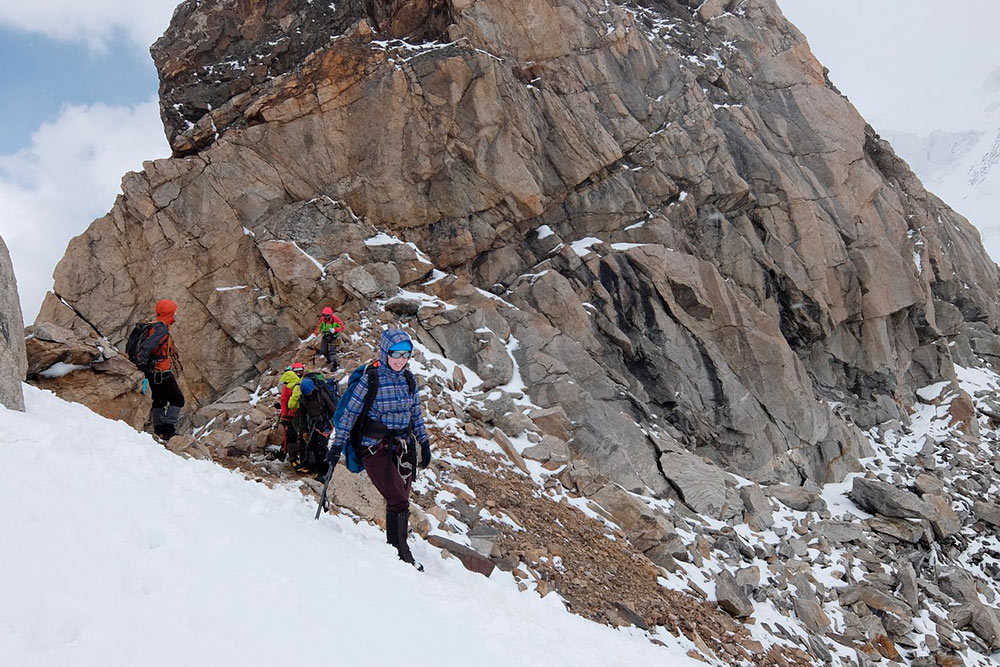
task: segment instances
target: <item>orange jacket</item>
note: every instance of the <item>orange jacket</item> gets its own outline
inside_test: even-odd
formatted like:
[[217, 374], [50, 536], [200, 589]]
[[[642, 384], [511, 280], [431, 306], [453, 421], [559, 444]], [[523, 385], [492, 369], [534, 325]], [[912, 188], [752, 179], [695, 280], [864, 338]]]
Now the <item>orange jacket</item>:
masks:
[[168, 329], [167, 335], [161, 343], [153, 352], [153, 358], [157, 360], [154, 365], [154, 371], [169, 371], [171, 368], [171, 358], [174, 352], [171, 336], [169, 332], [169, 326], [174, 323], [174, 318], [177, 308], [177, 304], [171, 300], [163, 299], [156, 304], [156, 316], [155, 320], [164, 323]]

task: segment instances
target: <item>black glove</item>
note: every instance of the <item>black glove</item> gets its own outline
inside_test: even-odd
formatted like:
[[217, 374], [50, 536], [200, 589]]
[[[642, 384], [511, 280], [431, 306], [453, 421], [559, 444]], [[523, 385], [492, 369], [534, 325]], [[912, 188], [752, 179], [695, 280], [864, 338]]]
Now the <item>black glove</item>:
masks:
[[281, 403], [277, 401], [273, 403], [273, 408], [279, 410], [280, 410], [281, 406]]
[[430, 442], [426, 440], [420, 443], [420, 468], [426, 468], [429, 466], [431, 459]]
[[336, 448], [332, 447], [327, 451], [325, 459], [335, 468], [341, 456], [341, 452], [339, 447]]

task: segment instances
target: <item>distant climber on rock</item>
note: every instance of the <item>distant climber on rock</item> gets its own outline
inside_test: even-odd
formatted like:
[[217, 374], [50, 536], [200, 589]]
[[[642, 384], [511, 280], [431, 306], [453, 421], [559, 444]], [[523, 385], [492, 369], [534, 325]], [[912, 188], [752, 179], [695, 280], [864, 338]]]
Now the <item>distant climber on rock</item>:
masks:
[[294, 410], [294, 424], [298, 435], [296, 452], [289, 452], [289, 462], [293, 469], [299, 472], [318, 475], [321, 479], [327, 468], [326, 457], [330, 435], [333, 429], [333, 419], [337, 403], [337, 392], [335, 380], [327, 381], [321, 372], [312, 372], [305, 376], [293, 390], [288, 402], [289, 409]]
[[[144, 373], [150, 389], [152, 398], [151, 420], [154, 434], [166, 440], [174, 436], [181, 409], [186, 403], [175, 376], [173, 366], [177, 362], [169, 327], [174, 323], [177, 305], [174, 301], [164, 299], [157, 302], [155, 309], [156, 316], [153, 322], [135, 327], [129, 342], [129, 356]], [[138, 339], [133, 343], [133, 336]]]
[[280, 411], [280, 422], [286, 428], [282, 450], [282, 460], [288, 459], [290, 446], [294, 447], [297, 453], [298, 434], [294, 422], [295, 410], [291, 409], [288, 404], [294, 390], [299, 384], [305, 372], [305, 365], [299, 361], [291, 364], [281, 376], [280, 381], [282, 386], [279, 405]]
[[341, 319], [334, 314], [332, 308], [326, 306], [322, 311], [314, 333], [320, 340], [319, 345], [319, 353], [325, 358], [331, 372], [336, 371], [338, 367], [336, 355], [336, 339], [345, 328], [344, 324]]
[[400, 559], [422, 570], [422, 565], [416, 562], [407, 543], [409, 511], [409, 496], [416, 473], [418, 446], [420, 454], [420, 466], [426, 469], [431, 459], [429, 438], [423, 420], [418, 388], [411, 372], [406, 368], [413, 350], [412, 340], [404, 331], [388, 329], [382, 333], [379, 360], [358, 368], [351, 374], [347, 390], [340, 403], [334, 443], [326, 457], [334, 467], [347, 447], [347, 468], [355, 470], [352, 463], [359, 460], [374, 485], [385, 499], [387, 542], [396, 548]]

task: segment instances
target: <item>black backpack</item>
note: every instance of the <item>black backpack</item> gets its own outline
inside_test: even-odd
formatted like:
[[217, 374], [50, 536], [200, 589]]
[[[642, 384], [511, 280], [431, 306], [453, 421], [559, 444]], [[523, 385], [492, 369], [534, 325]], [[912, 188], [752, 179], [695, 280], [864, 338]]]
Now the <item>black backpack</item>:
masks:
[[[336, 384], [333, 379], [327, 381], [321, 373], [311, 373], [305, 376], [314, 382], [316, 388], [309, 394], [301, 393], [297, 414], [301, 420], [302, 438], [306, 446], [302, 459], [315, 471], [322, 471], [326, 468], [325, 459], [327, 448], [327, 438], [333, 429], [333, 416], [337, 405]], [[314, 431], [322, 435], [322, 439], [315, 442], [313, 436]]]
[[307, 423], [313, 425], [332, 421], [337, 405], [338, 398], [336, 381], [332, 380], [327, 381], [321, 373], [310, 373], [303, 378], [311, 379], [315, 385], [315, 390], [310, 394], [302, 394], [299, 400], [299, 407]]
[[158, 321], [153, 323], [145, 322], [136, 324], [129, 335], [125, 349], [127, 358], [142, 372], [151, 372], [157, 359], [153, 357], [153, 351], [160, 346], [168, 334], [167, 324]]

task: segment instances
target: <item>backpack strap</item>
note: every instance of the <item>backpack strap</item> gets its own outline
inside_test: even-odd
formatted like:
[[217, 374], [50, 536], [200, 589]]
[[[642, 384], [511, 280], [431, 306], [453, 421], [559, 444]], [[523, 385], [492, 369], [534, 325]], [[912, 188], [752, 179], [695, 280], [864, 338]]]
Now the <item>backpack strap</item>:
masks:
[[153, 357], [153, 353], [163, 343], [169, 332], [167, 326], [162, 322], [154, 321], [150, 326], [147, 336], [141, 343], [137, 352], [137, 366], [142, 370], [151, 370], [154, 363], [160, 359]]
[[404, 372], [405, 376], [411, 395], [416, 393], [417, 390], [415, 377], [409, 369], [405, 369]]
[[360, 445], [361, 439], [364, 432], [368, 414], [374, 402], [379, 387], [378, 370], [377, 362], [367, 365], [365, 370], [368, 385], [361, 412], [358, 417], [351, 435], [354, 446]]

